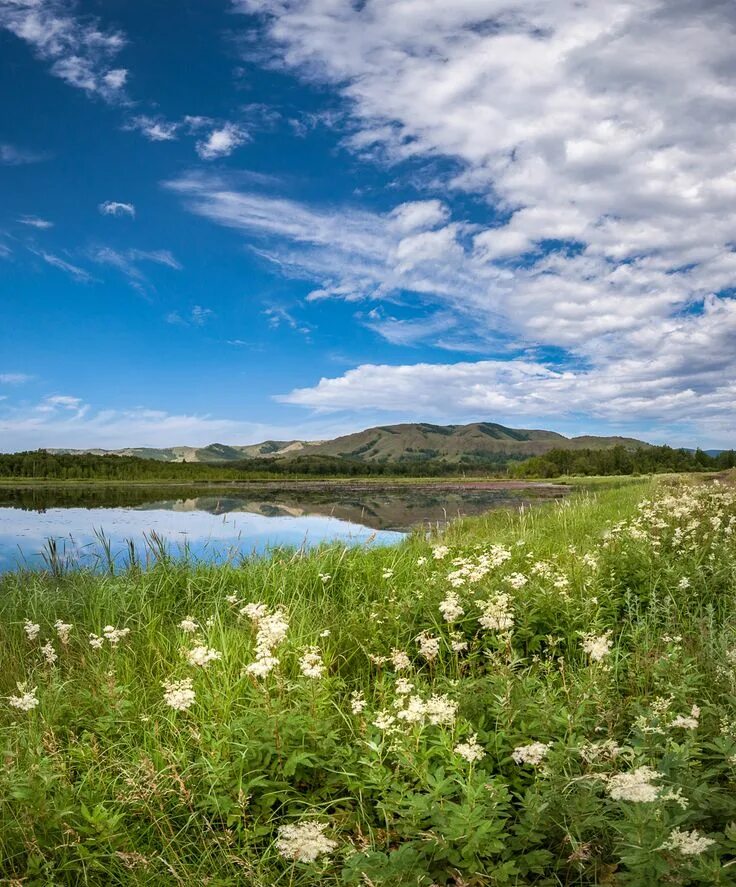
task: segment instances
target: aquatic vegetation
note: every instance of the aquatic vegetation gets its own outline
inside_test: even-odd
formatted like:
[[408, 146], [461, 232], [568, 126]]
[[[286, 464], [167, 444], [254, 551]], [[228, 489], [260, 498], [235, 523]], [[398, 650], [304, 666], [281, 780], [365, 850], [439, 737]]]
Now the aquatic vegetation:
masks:
[[729, 484], [675, 482], [665, 479], [575, 496], [563, 503], [464, 520], [428, 540], [418, 533], [392, 550], [327, 546], [219, 566], [165, 562], [112, 575], [81, 571], [13, 574], [0, 578], [0, 732], [4, 764], [0, 777], [0, 880], [31, 885], [185, 884], [377, 887], [476, 887], [552, 885], [736, 884], [736, 493]]

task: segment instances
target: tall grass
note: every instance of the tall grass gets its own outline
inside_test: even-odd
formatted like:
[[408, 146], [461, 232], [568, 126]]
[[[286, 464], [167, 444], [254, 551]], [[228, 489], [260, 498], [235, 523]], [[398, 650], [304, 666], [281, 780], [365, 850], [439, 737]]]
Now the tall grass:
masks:
[[[218, 566], [177, 562], [164, 555], [147, 570], [135, 564], [122, 573], [57, 570], [11, 574], [0, 579], [0, 733], [5, 761], [0, 778], [0, 874], [8, 883], [51, 884], [444, 885], [736, 884], [736, 653], [736, 499], [725, 486], [639, 482], [517, 512], [499, 512], [453, 524], [442, 537], [415, 535], [399, 547], [348, 549], [337, 545]], [[289, 629], [269, 650], [280, 661], [262, 678], [251, 673], [271, 615], [280, 610]], [[166, 703], [166, 687], [182, 681], [194, 692], [194, 702], [178, 711]], [[320, 677], [307, 677], [301, 669], [306, 650], [325, 666]], [[186, 658], [195, 646], [220, 656], [201, 668]], [[254, 622], [249, 604], [264, 604]]]

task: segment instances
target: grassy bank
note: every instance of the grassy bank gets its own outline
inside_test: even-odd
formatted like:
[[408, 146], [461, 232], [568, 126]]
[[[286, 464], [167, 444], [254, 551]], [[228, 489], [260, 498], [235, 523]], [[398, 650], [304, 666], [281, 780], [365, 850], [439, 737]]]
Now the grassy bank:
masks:
[[163, 562], [147, 573], [7, 576], [0, 580], [0, 730], [5, 764], [0, 777], [0, 878], [25, 885], [129, 884], [290, 885], [460, 885], [736, 884], [736, 669], [736, 498], [726, 485], [642, 481], [579, 495], [518, 514], [501, 511], [453, 525], [441, 539], [412, 538], [398, 548], [366, 551], [333, 547], [305, 555], [285, 554], [239, 567], [189, 567]]

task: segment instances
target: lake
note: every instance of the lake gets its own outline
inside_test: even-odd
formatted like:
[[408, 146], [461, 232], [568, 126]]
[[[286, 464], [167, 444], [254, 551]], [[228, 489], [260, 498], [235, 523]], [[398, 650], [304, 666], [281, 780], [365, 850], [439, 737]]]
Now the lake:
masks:
[[48, 566], [52, 560], [56, 567], [106, 567], [110, 558], [121, 568], [133, 557], [144, 564], [165, 552], [171, 556], [216, 561], [233, 560], [283, 547], [302, 548], [329, 542], [351, 545], [389, 545], [398, 543], [414, 528], [443, 526], [456, 517], [480, 514], [493, 508], [526, 506], [542, 499], [564, 495], [564, 488], [547, 485], [526, 485], [515, 483], [337, 484], [306, 482], [291, 487], [264, 483], [209, 487], [173, 485], [163, 487], [91, 485], [0, 487], [0, 571]]

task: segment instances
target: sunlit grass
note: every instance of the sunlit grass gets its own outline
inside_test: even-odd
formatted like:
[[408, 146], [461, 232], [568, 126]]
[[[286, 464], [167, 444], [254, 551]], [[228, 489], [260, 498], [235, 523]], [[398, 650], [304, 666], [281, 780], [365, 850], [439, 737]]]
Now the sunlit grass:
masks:
[[[555, 503], [455, 522], [440, 538], [415, 534], [395, 548], [329, 546], [219, 566], [161, 559], [152, 569], [99, 572], [20, 573], [0, 578], [0, 730], [6, 764], [0, 777], [0, 876], [25, 884], [402, 885], [736, 884], [736, 848], [736, 691], [734, 610], [736, 501], [724, 488], [640, 479], [615, 488], [607, 484]], [[281, 613], [288, 629], [269, 646], [264, 614]], [[277, 662], [255, 677], [257, 641]], [[50, 641], [59, 659], [51, 666], [41, 650]], [[39, 704], [11, 705], [34, 690]], [[56, 620], [73, 625], [62, 644]], [[248, 617], [260, 603], [260, 621]]]

